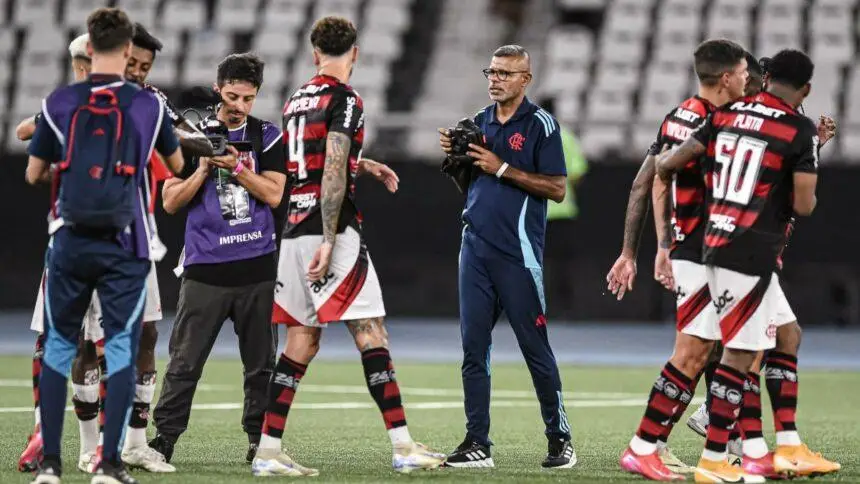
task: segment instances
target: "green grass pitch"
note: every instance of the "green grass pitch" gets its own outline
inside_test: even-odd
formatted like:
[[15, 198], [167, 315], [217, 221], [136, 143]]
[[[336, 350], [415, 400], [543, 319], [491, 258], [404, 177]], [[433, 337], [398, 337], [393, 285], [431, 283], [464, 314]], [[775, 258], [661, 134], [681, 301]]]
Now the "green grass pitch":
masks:
[[[542, 471], [539, 464], [547, 450], [538, 408], [525, 365], [495, 365], [493, 369], [494, 405], [492, 411], [495, 469], [443, 469], [401, 476], [390, 469], [390, 444], [378, 413], [364, 387], [359, 359], [349, 363], [313, 362], [298, 393], [285, 436], [285, 448], [299, 462], [322, 470], [314, 482], [452, 482], [456, 481], [541, 482], [614, 482], [640, 480], [620, 472], [617, 460], [642, 415], [644, 399], [659, 368], [623, 368], [561, 367], [567, 406], [579, 462], [573, 470]], [[241, 430], [241, 365], [235, 360], [210, 360], [194, 402], [203, 407], [193, 410], [189, 430], [178, 443], [173, 461], [179, 471], [172, 475], [155, 475], [134, 471], [141, 483], [230, 483], [254, 481], [244, 460], [247, 439]], [[842, 473], [816, 481], [860, 482], [860, 461], [856, 452], [860, 445], [860, 372], [801, 372], [801, 399], [798, 424], [809, 447], [843, 463]], [[413, 438], [445, 452], [456, 446], [465, 434], [458, 364], [400, 364], [396, 366]], [[31, 363], [27, 357], [0, 357], [0, 483], [26, 483], [31, 477], [14, 471], [17, 459], [32, 426], [31, 391], [27, 382]], [[64, 438], [65, 483], [84, 483], [90, 480], [74, 468], [79, 445], [75, 415], [67, 411]], [[704, 442], [682, 424], [675, 430], [670, 443], [680, 457], [694, 464]], [[772, 443], [772, 426], [767, 401], [764, 397], [766, 434]]]

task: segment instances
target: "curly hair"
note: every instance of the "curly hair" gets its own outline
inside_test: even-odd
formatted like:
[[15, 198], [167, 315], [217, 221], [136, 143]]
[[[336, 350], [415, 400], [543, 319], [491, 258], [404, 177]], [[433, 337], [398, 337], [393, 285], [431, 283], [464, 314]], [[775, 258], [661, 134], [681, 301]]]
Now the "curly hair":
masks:
[[771, 82], [779, 83], [789, 85], [796, 89], [800, 89], [810, 82], [813, 76], [814, 69], [814, 65], [809, 56], [798, 50], [786, 49], [779, 52], [770, 59], [767, 69]]
[[89, 35], [89, 39], [94, 51], [100, 53], [114, 51], [128, 44], [134, 36], [134, 26], [127, 15], [123, 10], [116, 8], [99, 8], [89, 15], [87, 22], [87, 27]]
[[257, 55], [250, 53], [242, 53], [240, 54], [231, 54], [219, 63], [217, 70], [217, 84], [222, 87], [225, 83], [240, 82], [244, 81], [259, 89], [263, 82], [264, 63]]
[[344, 54], [355, 45], [357, 38], [357, 31], [352, 22], [345, 18], [334, 16], [329, 16], [316, 21], [312, 29], [310, 37], [311, 44], [323, 54], [336, 57]]

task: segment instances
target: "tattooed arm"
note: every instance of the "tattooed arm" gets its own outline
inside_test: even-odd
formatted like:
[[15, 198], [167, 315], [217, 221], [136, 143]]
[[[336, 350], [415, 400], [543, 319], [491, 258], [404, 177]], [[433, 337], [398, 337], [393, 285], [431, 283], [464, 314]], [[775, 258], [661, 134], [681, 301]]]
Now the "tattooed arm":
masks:
[[643, 162], [635, 178], [629, 195], [625, 219], [622, 253], [630, 258], [635, 259], [640, 243], [641, 237], [649, 207], [649, 194], [654, 177], [655, 169], [654, 156], [649, 154]]
[[691, 136], [675, 149], [663, 153], [656, 159], [657, 174], [663, 181], [668, 183], [674, 173], [679, 171], [689, 162], [697, 159], [705, 153], [706, 148], [695, 136]]
[[669, 195], [669, 185], [658, 176], [654, 177], [652, 192], [652, 201], [654, 208], [654, 219], [659, 249], [667, 249], [671, 247], [672, 237], [672, 231], [671, 216], [672, 210], [671, 199]]
[[326, 141], [326, 153], [324, 169], [321, 187], [320, 205], [323, 227], [323, 243], [317, 251], [311, 263], [308, 274], [309, 281], [318, 281], [327, 274], [333, 248], [336, 240], [338, 224], [343, 201], [346, 194], [348, 178], [347, 174], [348, 166], [348, 160], [351, 143], [350, 137], [340, 132], [329, 132]]
[[654, 219], [657, 236], [658, 248], [654, 268], [654, 278], [669, 290], [674, 290], [675, 284], [669, 255], [673, 237], [673, 227], [671, 222], [672, 208], [672, 202], [669, 193], [669, 185], [658, 176], [655, 176], [652, 191], [652, 199], [654, 207]]
[[335, 243], [340, 213], [347, 187], [348, 158], [351, 141], [349, 137], [342, 133], [332, 132], [327, 135], [325, 165], [321, 187], [321, 201], [320, 205], [323, 221], [323, 233], [324, 241], [331, 244]]
[[637, 272], [636, 259], [642, 232], [649, 205], [649, 194], [655, 173], [654, 155], [648, 154], [643, 162], [634, 180], [630, 193], [625, 217], [624, 234], [622, 252], [607, 275], [608, 289], [617, 296], [618, 300], [622, 299], [625, 293], [633, 288], [633, 283]]

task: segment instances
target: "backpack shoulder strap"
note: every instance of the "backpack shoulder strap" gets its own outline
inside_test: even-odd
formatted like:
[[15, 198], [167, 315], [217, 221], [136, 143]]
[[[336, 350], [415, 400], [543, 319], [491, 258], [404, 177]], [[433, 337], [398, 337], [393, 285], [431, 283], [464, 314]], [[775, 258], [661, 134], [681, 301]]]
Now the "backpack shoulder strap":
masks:
[[255, 117], [249, 115], [247, 119], [247, 126], [249, 137], [249, 141], [251, 142], [254, 152], [258, 157], [262, 155], [263, 145], [263, 124], [261, 120]]

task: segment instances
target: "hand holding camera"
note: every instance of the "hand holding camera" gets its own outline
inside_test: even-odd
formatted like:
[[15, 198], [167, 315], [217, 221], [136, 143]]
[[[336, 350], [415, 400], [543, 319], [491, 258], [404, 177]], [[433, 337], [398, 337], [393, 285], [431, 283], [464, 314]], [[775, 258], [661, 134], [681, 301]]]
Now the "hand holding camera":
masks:
[[232, 173], [236, 168], [239, 162], [238, 157], [239, 152], [236, 147], [229, 144], [225, 146], [225, 154], [213, 157], [208, 159], [208, 162], [216, 167], [230, 171]]
[[475, 162], [477, 158], [472, 156], [469, 152], [481, 154], [476, 149], [469, 146], [484, 148], [484, 135], [480, 128], [470, 118], [463, 118], [455, 127], [447, 129], [439, 128], [440, 138], [440, 145], [447, 156], [441, 167], [442, 172], [451, 177], [462, 193], [466, 192], [471, 181]]

